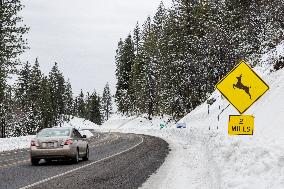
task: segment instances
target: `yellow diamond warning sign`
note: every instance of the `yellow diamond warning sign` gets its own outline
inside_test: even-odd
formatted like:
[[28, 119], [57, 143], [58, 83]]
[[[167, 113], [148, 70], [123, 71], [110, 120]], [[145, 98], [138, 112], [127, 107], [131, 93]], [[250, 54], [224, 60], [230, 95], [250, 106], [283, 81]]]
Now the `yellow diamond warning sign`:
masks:
[[231, 71], [221, 80], [217, 83], [216, 87], [222, 94], [239, 112], [241, 114], [243, 113], [255, 102], [270, 88], [252, 69], [246, 62], [242, 60], [235, 68]]
[[251, 115], [230, 115], [229, 120], [228, 131], [229, 135], [253, 135], [254, 125], [254, 117]]

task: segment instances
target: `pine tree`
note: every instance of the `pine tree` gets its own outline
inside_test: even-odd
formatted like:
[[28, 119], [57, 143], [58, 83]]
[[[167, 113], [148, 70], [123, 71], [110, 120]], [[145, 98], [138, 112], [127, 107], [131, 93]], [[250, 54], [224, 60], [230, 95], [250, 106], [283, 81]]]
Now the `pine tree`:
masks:
[[24, 110], [25, 110], [25, 106], [27, 98], [27, 93], [30, 76], [31, 68], [31, 66], [29, 62], [26, 62], [20, 71], [18, 75], [17, 87], [16, 96], [17, 99], [21, 108]]
[[135, 54], [138, 55], [139, 53], [140, 44], [141, 40], [141, 37], [140, 34], [141, 36], [140, 32], [141, 33], [138, 21], [134, 29], [133, 34], [133, 38], [134, 46]]
[[85, 100], [85, 113], [83, 118], [88, 119], [86, 120], [90, 120], [91, 105], [92, 100], [91, 99], [92, 97], [89, 92], [87, 92], [84, 98]]
[[26, 41], [23, 37], [24, 34], [27, 33], [28, 29], [26, 26], [21, 26], [22, 18], [18, 16], [18, 12], [21, 11], [23, 6], [19, 0], [12, 0], [6, 1], [0, 0], [0, 122], [1, 132], [0, 136], [5, 138], [5, 118], [8, 113], [5, 108], [4, 102], [5, 98], [4, 98], [7, 85], [6, 84], [6, 78], [8, 73], [11, 73], [19, 62], [17, 59], [17, 56], [24, 52], [27, 47]]
[[155, 83], [157, 78], [155, 76], [155, 70], [157, 65], [156, 58], [157, 43], [155, 34], [151, 29], [152, 25], [151, 24], [151, 19], [148, 17], [147, 21], [144, 24], [142, 35], [143, 35], [143, 48], [141, 48], [141, 61], [142, 61], [141, 65], [143, 65], [143, 72], [141, 80], [143, 81], [142, 89], [141, 94], [141, 98], [140, 98], [145, 104], [142, 109], [143, 112], [148, 114], [148, 118], [151, 119], [151, 117], [154, 113], [154, 108], [155, 104], [154, 100], [156, 91], [155, 87]]
[[131, 68], [130, 81], [130, 89], [132, 97], [131, 100], [132, 100], [131, 111], [136, 113], [137, 114], [146, 113], [149, 103], [144, 103], [149, 100], [147, 99], [150, 95], [147, 95], [146, 79], [147, 79], [149, 74], [148, 73], [146, 69], [149, 68], [148, 65], [147, 52], [144, 44], [147, 39], [150, 32], [151, 24], [151, 20], [149, 16], [143, 25], [143, 29], [140, 36], [141, 40], [140, 45], [139, 52], [135, 57], [133, 65]]
[[134, 47], [131, 35], [128, 35], [124, 42], [120, 41], [118, 45], [118, 48], [116, 58], [116, 66], [117, 64], [116, 76], [118, 81], [117, 84], [117, 90], [115, 95], [115, 99], [117, 103], [119, 111], [128, 114], [131, 107], [131, 97], [132, 95], [130, 90], [130, 76], [132, 67], [134, 63], [135, 56], [134, 51]]
[[27, 45], [26, 41], [23, 37], [24, 34], [28, 32], [29, 28], [25, 25], [21, 25], [22, 17], [17, 14], [22, 10], [23, 6], [19, 0], [7, 0], [5, 1], [1, 0], [0, 3], [0, 52], [1, 68], [14, 68], [15, 65], [18, 64], [17, 56], [22, 53], [27, 49]]
[[66, 105], [64, 97], [65, 91], [65, 80], [62, 73], [59, 71], [57, 62], [55, 63], [51, 70], [51, 71], [49, 74], [49, 80], [51, 92], [51, 99], [52, 103], [53, 115], [54, 125], [60, 124], [64, 121], [65, 111]]
[[29, 62], [26, 62], [23, 66], [19, 72], [18, 78], [15, 91], [15, 102], [16, 104], [14, 110], [15, 118], [15, 122], [17, 122], [17, 124], [15, 124], [13, 136], [19, 136], [26, 135], [27, 133], [27, 128], [25, 124], [28, 122], [28, 113], [30, 110], [30, 105], [31, 103], [29, 97], [29, 87], [31, 79], [30, 80], [31, 72], [31, 66]]
[[64, 121], [69, 121], [70, 119], [70, 117], [73, 113], [73, 94], [71, 84], [69, 80], [66, 83], [65, 81], [64, 100], [65, 108], [65, 112]]
[[162, 110], [164, 105], [162, 102], [161, 98], [163, 91], [162, 86], [165, 85], [165, 81], [162, 75], [163, 75], [165, 63], [163, 58], [164, 44], [163, 38], [165, 27], [165, 25], [168, 19], [168, 13], [163, 4], [163, 2], [161, 2], [158, 8], [156, 13], [153, 18], [153, 22], [151, 25], [151, 38], [150, 36], [151, 41], [150, 45], [153, 50], [152, 51], [151, 56], [150, 54], [152, 60], [151, 67], [153, 76], [150, 78], [154, 78], [153, 85], [154, 90], [153, 88], [154, 93], [152, 98], [154, 106], [153, 109], [153, 114], [162, 114]]
[[74, 116], [78, 116], [78, 97], [75, 97], [73, 100], [72, 114], [70, 115]]
[[174, 100], [173, 100], [175, 93], [175, 88], [172, 87], [173, 67], [172, 63], [174, 62], [175, 54], [177, 52], [176, 49], [179, 45], [177, 43], [176, 37], [179, 32], [176, 15], [173, 10], [169, 10], [168, 13], [167, 17], [165, 20], [165, 24], [164, 24], [162, 33], [160, 39], [160, 49], [161, 57], [159, 57], [159, 70], [158, 70], [160, 77], [159, 75], [160, 83], [159, 81], [160, 94], [159, 99], [159, 110], [160, 114], [166, 114], [170, 115], [174, 114], [172, 109]]
[[82, 89], [78, 97], [77, 98], [77, 116], [81, 118], [85, 118], [86, 116], [86, 105], [83, 92]]
[[99, 96], [96, 92], [93, 92], [89, 97], [88, 102], [89, 106], [88, 111], [88, 119], [92, 122], [97, 123], [95, 124], [101, 125], [102, 123], [101, 105], [101, 100]]
[[2, 117], [2, 122], [5, 127], [3, 127], [2, 133], [2, 137], [4, 137], [19, 136], [15, 133], [17, 126], [18, 128], [18, 124], [16, 121], [14, 112], [15, 104], [12, 94], [12, 87], [8, 86], [7, 86], [5, 90], [4, 102], [3, 104], [5, 111], [4, 117]]
[[135, 58], [134, 63], [131, 70], [131, 79], [130, 77], [131, 82], [131, 86], [130, 88], [132, 96], [132, 105], [130, 111], [134, 114], [140, 115], [143, 111], [144, 104], [142, 98], [143, 96], [141, 92], [142, 92], [143, 84], [143, 77], [142, 77], [144, 72], [143, 69], [144, 68], [142, 56], [142, 52], [140, 51], [139, 50], [139, 54], [137, 54]]
[[[160, 112], [160, 101], [161, 81], [161, 71], [160, 66], [162, 65], [161, 52], [161, 38], [163, 30], [165, 20], [167, 19], [167, 14], [165, 9], [162, 2], [161, 3], [156, 14], [153, 19], [153, 24], [149, 16], [143, 26], [142, 34], [142, 46], [140, 49], [139, 53], [136, 57], [134, 65], [132, 71], [132, 86], [134, 93], [135, 101], [135, 105], [139, 110], [139, 112], [146, 113], [148, 114], [148, 118], [151, 119], [151, 116], [156, 113]], [[140, 88], [137, 92], [136, 88]]]
[[107, 83], [104, 88], [102, 97], [101, 102], [102, 109], [103, 113], [103, 119], [104, 121], [108, 120], [110, 115], [111, 115], [112, 111], [112, 98], [109, 86], [109, 84]]
[[40, 103], [41, 119], [40, 128], [38, 129], [48, 128], [53, 126], [53, 113], [51, 97], [51, 93], [50, 84], [48, 78], [49, 77], [44, 76], [42, 79], [41, 83], [41, 87], [40, 92], [41, 92], [40, 96]]
[[42, 79], [43, 75], [39, 68], [39, 63], [37, 58], [34, 65], [32, 68], [29, 80], [28, 88], [27, 93], [27, 100], [26, 102], [28, 107], [26, 108], [28, 109], [26, 113], [25, 118], [22, 124], [22, 127], [25, 127], [26, 133], [29, 134], [35, 134], [41, 127], [42, 129], [41, 121], [43, 117], [42, 118], [41, 106], [42, 88]]
[[124, 44], [121, 38], [119, 42], [118, 41], [118, 46], [116, 52], [115, 60], [116, 66], [116, 73], [117, 82], [116, 86], [115, 101], [118, 108], [120, 112], [123, 112], [123, 105], [122, 98], [123, 100], [122, 87], [122, 78], [121, 74], [122, 70], [121, 71], [123, 62], [122, 63], [123, 46]]

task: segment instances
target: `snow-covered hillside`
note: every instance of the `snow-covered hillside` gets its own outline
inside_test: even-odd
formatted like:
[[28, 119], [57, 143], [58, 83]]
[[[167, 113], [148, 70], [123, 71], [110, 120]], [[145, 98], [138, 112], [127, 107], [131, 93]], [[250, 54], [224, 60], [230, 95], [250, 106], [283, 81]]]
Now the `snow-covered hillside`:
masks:
[[180, 122], [184, 122], [188, 125], [186, 129], [177, 129], [174, 124], [168, 123], [166, 128], [160, 129], [160, 124], [168, 122], [167, 118], [155, 118], [151, 121], [141, 117], [136, 118], [134, 117], [128, 118], [116, 116], [111, 119], [102, 126], [103, 130], [108, 130], [123, 132], [129, 132], [147, 134], [161, 137], [167, 141], [170, 145], [171, 151], [165, 162], [155, 175], [152, 175], [142, 188], [154, 188], [167, 189], [185, 188], [216, 189], [222, 188], [226, 189], [231, 188], [242, 189], [246, 188], [250, 189], [254, 188], [261, 189], [279, 189], [284, 188], [284, 102], [284, 69], [274, 72], [270, 72], [272, 67], [267, 64], [283, 53], [284, 46], [282, 42], [275, 50], [263, 55], [261, 67], [257, 67], [253, 69], [270, 85], [270, 90], [253, 105], [245, 114], [252, 115], [255, 117], [255, 128], [253, 136], [228, 136], [228, 125], [229, 115], [238, 115], [238, 112], [223, 98], [219, 92], [215, 91], [210, 98], [216, 99], [215, 103], [210, 106], [208, 115], [208, 104], [204, 103], [184, 117]]

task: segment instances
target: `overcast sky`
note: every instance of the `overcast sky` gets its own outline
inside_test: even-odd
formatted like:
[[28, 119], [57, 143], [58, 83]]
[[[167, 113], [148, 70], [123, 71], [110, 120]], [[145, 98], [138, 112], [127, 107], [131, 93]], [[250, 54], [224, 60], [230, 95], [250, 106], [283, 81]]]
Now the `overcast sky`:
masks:
[[[64, 72], [64, 76], [70, 79], [75, 94], [79, 93], [80, 89], [91, 92], [95, 89], [101, 93], [106, 83], [109, 82], [113, 93], [115, 88], [116, 79], [115, 78], [115, 64], [114, 60], [117, 44], [120, 38], [125, 38], [133, 29], [138, 21], [141, 26], [149, 14], [152, 17], [155, 13], [161, 0], [65, 0], [22, 0], [25, 7], [22, 13], [24, 19], [24, 23], [30, 27], [30, 31], [27, 36], [30, 49], [22, 57], [22, 61], [27, 61], [34, 62], [35, 58], [38, 57], [42, 71], [47, 74], [55, 62], [58, 62], [60, 69]], [[172, 0], [163, 0], [166, 7], [170, 6]]]

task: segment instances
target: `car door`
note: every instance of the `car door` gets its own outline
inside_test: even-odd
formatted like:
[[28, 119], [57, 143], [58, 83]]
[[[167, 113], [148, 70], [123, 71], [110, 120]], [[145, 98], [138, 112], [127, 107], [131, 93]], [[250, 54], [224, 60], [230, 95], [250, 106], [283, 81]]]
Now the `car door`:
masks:
[[76, 134], [77, 139], [78, 143], [79, 151], [80, 154], [84, 154], [86, 150], [85, 143], [85, 141], [84, 141], [82, 136], [81, 135], [78, 130], [74, 129], [74, 131]]
[[[79, 139], [77, 134], [75, 130], [76, 129], [72, 129], [72, 134], [73, 144], [74, 148], [76, 148], [77, 150], [78, 146], [80, 151], [80, 149], [79, 144]], [[80, 152], [79, 150], [79, 154]]]

